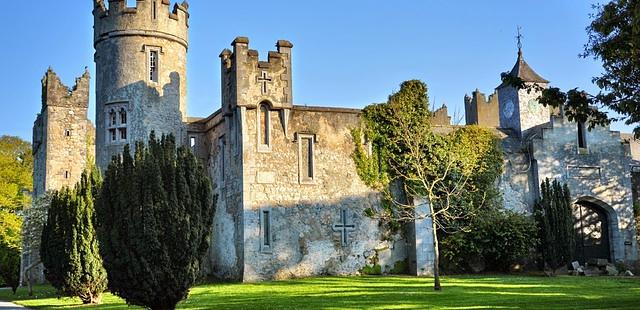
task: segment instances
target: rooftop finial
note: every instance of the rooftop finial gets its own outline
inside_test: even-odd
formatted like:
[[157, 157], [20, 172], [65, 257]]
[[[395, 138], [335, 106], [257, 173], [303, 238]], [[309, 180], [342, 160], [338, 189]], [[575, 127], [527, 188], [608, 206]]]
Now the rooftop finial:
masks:
[[517, 34], [516, 39], [517, 37], [518, 55], [521, 56], [522, 56], [522, 41], [523, 35], [522, 37], [521, 30], [522, 28], [519, 26], [517, 26]]

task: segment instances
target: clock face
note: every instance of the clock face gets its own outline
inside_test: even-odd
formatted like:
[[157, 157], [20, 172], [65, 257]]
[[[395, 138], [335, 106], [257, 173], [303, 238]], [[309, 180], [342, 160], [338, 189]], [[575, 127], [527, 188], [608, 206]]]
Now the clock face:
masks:
[[536, 99], [532, 99], [530, 100], [529, 100], [527, 105], [530, 112], [531, 113], [537, 115], [539, 114], [541, 110], [541, 106], [537, 100]]
[[512, 100], [507, 100], [507, 102], [506, 102], [503, 110], [503, 114], [505, 117], [506, 118], [511, 118], [514, 112], [514, 104]]

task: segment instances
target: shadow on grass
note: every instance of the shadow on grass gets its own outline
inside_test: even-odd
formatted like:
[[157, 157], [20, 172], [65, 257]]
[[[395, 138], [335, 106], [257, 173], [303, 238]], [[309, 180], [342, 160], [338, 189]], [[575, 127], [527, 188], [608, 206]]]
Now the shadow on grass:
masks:
[[[399, 277], [332, 277], [249, 284], [212, 284], [195, 287], [191, 292], [189, 299], [179, 304], [178, 308], [189, 309], [361, 309], [422, 309], [426, 308], [447, 309], [505, 309], [524, 308], [547, 309], [637, 308], [640, 303], [640, 280], [627, 278], [530, 277], [512, 276], [459, 276], [443, 278], [443, 292], [433, 292], [431, 278]], [[81, 309], [128, 309], [121, 299], [108, 294], [104, 298], [104, 305], [83, 307], [78, 299], [56, 299], [54, 291], [49, 287], [37, 287], [38, 299], [28, 299], [23, 289], [15, 300], [24, 305], [36, 309], [57, 309], [69, 307]], [[8, 300], [4, 292], [0, 292], [0, 300]]]

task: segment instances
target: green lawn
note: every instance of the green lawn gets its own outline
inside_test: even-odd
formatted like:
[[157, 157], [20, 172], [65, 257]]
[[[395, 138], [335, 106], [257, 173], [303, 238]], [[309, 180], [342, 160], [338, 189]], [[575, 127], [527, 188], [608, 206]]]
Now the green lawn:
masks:
[[[558, 277], [554, 278], [505, 276], [457, 276], [443, 278], [443, 292], [432, 291], [432, 279], [408, 277], [330, 277], [278, 282], [268, 282], [256, 284], [216, 284], [199, 286], [193, 289], [188, 300], [178, 305], [180, 309], [307, 309], [311, 308], [334, 309], [421, 309], [428, 308], [451, 309], [514, 309], [521, 308], [544, 309], [612, 309], [640, 309], [640, 278], [578, 277]], [[8, 290], [0, 290], [0, 300], [13, 301], [24, 306], [40, 309], [56, 309], [64, 307], [83, 308], [77, 299], [57, 299], [51, 287], [37, 287], [37, 296], [29, 298], [23, 288], [15, 298]], [[91, 307], [97, 309], [124, 309], [128, 307], [119, 298], [106, 294], [102, 305]]]

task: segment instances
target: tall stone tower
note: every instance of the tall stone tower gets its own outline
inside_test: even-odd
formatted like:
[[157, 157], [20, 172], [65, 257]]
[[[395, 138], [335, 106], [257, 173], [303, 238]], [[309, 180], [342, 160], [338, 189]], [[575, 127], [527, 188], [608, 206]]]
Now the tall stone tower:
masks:
[[93, 155], [94, 146], [93, 142], [94, 128], [87, 116], [89, 92], [89, 75], [86, 71], [82, 76], [76, 79], [76, 85], [72, 88], [66, 87], [52, 69], [48, 69], [42, 81], [42, 110], [35, 120], [33, 130], [32, 144], [34, 159], [33, 182], [34, 191], [33, 196], [37, 198], [44, 194], [47, 190], [57, 190], [65, 186], [72, 187], [78, 181], [89, 160]]
[[112, 156], [122, 151], [124, 145], [138, 141], [146, 141], [152, 130], [159, 134], [172, 132], [181, 143], [186, 142], [187, 99], [186, 70], [186, 62], [188, 46], [188, 22], [189, 16], [187, 3], [175, 4], [170, 11], [170, 0], [137, 0], [136, 7], [127, 7], [125, 0], [109, 0], [107, 7], [103, 0], [93, 0], [95, 61], [96, 65], [96, 138], [97, 164], [105, 170]]
[[[512, 86], [502, 83], [497, 89], [499, 103], [500, 119], [500, 127], [514, 130], [518, 136], [522, 136], [527, 130], [550, 121], [551, 109], [539, 103], [537, 99], [542, 93], [538, 90], [528, 91], [524, 89], [519, 90]], [[550, 82], [543, 78], [534, 71], [526, 62], [523, 57], [522, 49], [519, 47], [517, 60], [512, 70], [507, 74], [520, 78], [528, 85], [536, 85], [542, 88], [547, 88]]]

